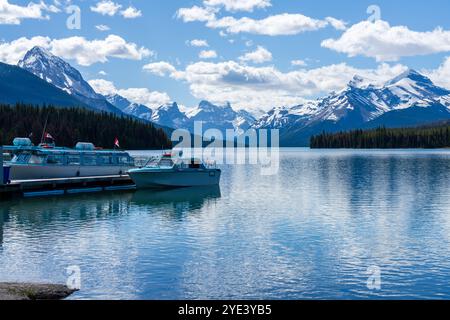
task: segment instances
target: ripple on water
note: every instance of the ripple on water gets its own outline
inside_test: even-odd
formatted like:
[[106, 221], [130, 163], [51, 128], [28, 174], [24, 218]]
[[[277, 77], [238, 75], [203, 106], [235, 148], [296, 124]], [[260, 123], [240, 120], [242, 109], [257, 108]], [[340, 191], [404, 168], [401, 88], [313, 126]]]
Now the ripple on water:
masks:
[[[450, 160], [450, 153], [445, 151], [312, 151], [304, 149], [282, 150], [279, 174], [269, 177], [261, 176], [258, 166], [224, 166], [221, 188], [180, 190], [157, 192], [144, 191], [41, 199], [23, 199], [0, 203], [0, 281], [51, 281], [65, 283], [67, 266], [79, 266], [82, 272], [82, 289], [72, 299], [334, 299], [388, 299], [450, 298]], [[381, 290], [371, 290], [367, 288], [368, 270], [372, 266], [379, 267], [381, 272]]]

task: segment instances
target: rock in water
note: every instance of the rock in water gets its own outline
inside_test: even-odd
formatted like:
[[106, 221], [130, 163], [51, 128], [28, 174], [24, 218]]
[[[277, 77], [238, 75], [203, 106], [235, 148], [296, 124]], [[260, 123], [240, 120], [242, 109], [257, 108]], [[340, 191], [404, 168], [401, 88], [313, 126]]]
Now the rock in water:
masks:
[[16, 283], [0, 283], [0, 300], [60, 300], [64, 299], [68, 297], [78, 290], [70, 289], [66, 285], [44, 284], [38, 284], [24, 283], [20, 284]]

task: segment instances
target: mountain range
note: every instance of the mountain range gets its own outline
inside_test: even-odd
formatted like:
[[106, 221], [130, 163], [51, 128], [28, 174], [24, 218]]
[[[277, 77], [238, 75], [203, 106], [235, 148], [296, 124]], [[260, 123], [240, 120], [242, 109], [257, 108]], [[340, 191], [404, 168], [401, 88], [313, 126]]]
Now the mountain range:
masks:
[[280, 130], [280, 139], [283, 146], [307, 146], [311, 136], [323, 132], [335, 132], [356, 129], [365, 129], [383, 126], [390, 127], [404, 127], [418, 125], [450, 119], [450, 91], [437, 86], [428, 78], [413, 70], [409, 70], [382, 85], [378, 86], [369, 83], [361, 77], [355, 76], [344, 89], [323, 98], [301, 105], [289, 108], [275, 108], [256, 122], [254, 127], [271, 129], [275, 128]]
[[450, 119], [450, 90], [437, 86], [428, 78], [416, 71], [409, 70], [382, 85], [371, 84], [368, 80], [356, 75], [343, 90], [313, 101], [290, 107], [277, 107], [257, 118], [247, 111], [234, 109], [230, 104], [218, 105], [202, 100], [196, 108], [186, 110], [174, 102], [160, 106], [147, 106], [133, 102], [117, 94], [104, 96], [96, 92], [83, 77], [79, 71], [62, 59], [39, 47], [35, 47], [26, 53], [23, 59], [15, 66], [0, 63], [0, 102], [11, 104], [18, 102], [38, 104], [50, 104], [67, 107], [77, 106], [122, 115], [128, 115], [148, 121], [160, 126], [176, 129], [181, 128], [193, 131], [195, 122], [202, 121], [204, 131], [213, 128], [223, 131], [231, 129], [238, 135], [249, 129], [280, 129], [281, 146], [307, 146], [311, 136], [325, 131], [334, 132], [359, 128], [363, 129], [381, 126], [392, 127], [412, 126]]

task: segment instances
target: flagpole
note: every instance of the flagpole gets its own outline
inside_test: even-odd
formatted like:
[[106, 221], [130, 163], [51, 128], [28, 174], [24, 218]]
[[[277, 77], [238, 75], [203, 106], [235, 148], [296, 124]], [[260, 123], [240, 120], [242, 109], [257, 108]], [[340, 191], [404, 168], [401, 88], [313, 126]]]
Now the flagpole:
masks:
[[43, 143], [44, 137], [46, 130], [46, 128], [47, 126], [50, 113], [50, 111], [47, 115], [47, 116], [43, 130], [40, 143], [41, 144]]

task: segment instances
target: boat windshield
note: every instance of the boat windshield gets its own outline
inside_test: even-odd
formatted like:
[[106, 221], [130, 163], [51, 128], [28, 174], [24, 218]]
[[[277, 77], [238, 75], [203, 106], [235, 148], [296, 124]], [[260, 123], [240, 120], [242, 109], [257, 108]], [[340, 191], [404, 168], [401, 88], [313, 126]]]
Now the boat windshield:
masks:
[[178, 164], [180, 168], [187, 169], [205, 169], [207, 168], [201, 160], [197, 159], [182, 159]]
[[13, 163], [20, 163], [24, 164], [29, 162], [28, 161], [31, 156], [30, 154], [22, 153], [18, 154], [16, 154], [11, 161]]
[[31, 155], [31, 156], [28, 162], [30, 164], [43, 164], [46, 158], [45, 156], [41, 155]]
[[44, 155], [33, 154], [25, 153], [20, 153], [15, 155], [11, 161], [11, 163], [24, 164], [43, 164], [46, 160], [46, 156]]
[[171, 168], [175, 165], [174, 164], [171, 158], [162, 158], [159, 162], [159, 164], [158, 162], [159, 167], [167, 167]]

